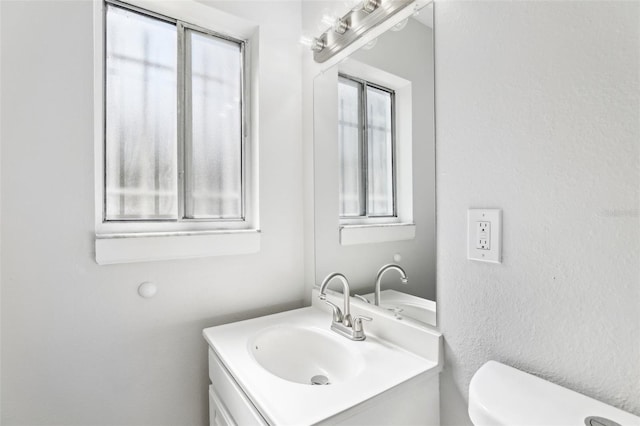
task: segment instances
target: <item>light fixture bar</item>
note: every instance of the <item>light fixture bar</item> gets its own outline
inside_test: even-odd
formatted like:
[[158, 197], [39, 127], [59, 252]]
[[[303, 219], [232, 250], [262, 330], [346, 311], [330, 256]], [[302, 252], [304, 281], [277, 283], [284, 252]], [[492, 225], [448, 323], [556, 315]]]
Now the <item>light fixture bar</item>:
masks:
[[321, 40], [324, 45], [322, 49], [314, 48], [314, 60], [319, 63], [326, 61], [360, 38], [370, 30], [376, 27], [408, 5], [416, 0], [364, 0], [361, 7], [350, 11], [341, 18], [337, 20], [335, 25], [316, 39]]

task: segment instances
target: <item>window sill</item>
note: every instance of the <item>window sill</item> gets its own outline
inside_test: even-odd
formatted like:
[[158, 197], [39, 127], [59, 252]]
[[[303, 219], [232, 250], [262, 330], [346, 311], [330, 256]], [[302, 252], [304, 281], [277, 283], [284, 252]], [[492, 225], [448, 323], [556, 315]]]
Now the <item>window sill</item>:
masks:
[[395, 223], [393, 224], [352, 225], [344, 225], [340, 227], [340, 245], [351, 245], [410, 240], [415, 238], [415, 224], [411, 223]]
[[182, 259], [216, 256], [247, 254], [259, 252], [260, 248], [260, 230], [239, 230], [237, 231], [223, 231], [192, 233], [178, 233], [164, 234], [160, 233], [96, 235], [95, 244], [96, 262], [101, 265], [154, 261]]

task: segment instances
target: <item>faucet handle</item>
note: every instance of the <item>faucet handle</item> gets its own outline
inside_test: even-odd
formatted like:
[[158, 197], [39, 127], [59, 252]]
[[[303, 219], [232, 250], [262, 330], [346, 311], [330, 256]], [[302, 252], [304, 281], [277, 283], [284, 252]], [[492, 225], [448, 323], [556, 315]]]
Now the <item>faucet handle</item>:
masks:
[[364, 332], [362, 321], [364, 320], [368, 321], [372, 321], [372, 318], [364, 316], [355, 316], [353, 319], [353, 327], [352, 325], [353, 331], [352, 335], [353, 340], [361, 341], [366, 339], [366, 336]]
[[333, 310], [333, 322], [335, 322], [339, 323], [343, 321], [343, 315], [339, 307], [333, 303], [325, 299], [323, 299], [325, 303], [329, 305]]
[[363, 320], [368, 321], [372, 321], [372, 317], [362, 316], [355, 316], [353, 319], [353, 328], [355, 332], [363, 332], [363, 326], [362, 322]]

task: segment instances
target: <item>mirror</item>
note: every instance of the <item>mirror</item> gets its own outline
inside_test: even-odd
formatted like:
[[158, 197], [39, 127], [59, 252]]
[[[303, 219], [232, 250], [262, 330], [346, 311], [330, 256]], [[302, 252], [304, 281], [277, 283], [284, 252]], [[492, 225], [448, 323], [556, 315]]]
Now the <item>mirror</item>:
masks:
[[382, 275], [380, 309], [389, 309], [398, 317], [435, 326], [436, 274], [434, 88], [433, 11], [430, 3], [419, 12], [397, 24], [337, 64], [325, 70], [314, 79], [314, 193], [316, 286], [331, 272], [341, 272], [348, 278], [352, 295], [362, 295], [372, 302], [377, 272], [384, 264], [398, 264], [406, 271], [407, 283], [403, 285], [399, 271], [389, 270]]

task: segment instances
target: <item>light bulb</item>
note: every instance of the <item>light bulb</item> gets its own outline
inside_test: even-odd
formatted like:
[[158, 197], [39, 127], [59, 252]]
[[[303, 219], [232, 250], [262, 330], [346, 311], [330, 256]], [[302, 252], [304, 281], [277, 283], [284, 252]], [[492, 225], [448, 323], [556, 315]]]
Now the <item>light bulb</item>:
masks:
[[370, 13], [374, 11], [380, 6], [381, 0], [364, 0], [363, 3], [362, 8], [365, 12]]
[[343, 34], [349, 29], [349, 24], [347, 20], [341, 19], [337, 19], [333, 25], [333, 29], [336, 33]]
[[318, 52], [325, 48], [325, 42], [321, 39], [313, 37], [302, 36], [300, 39], [300, 43], [308, 47], [315, 52]]
[[301, 36], [299, 40], [300, 44], [310, 48], [312, 46], [313, 42], [313, 41], [312, 37], [305, 36]]
[[333, 27], [337, 19], [333, 16], [329, 15], [323, 15], [321, 21], [321, 23], [328, 27]]
[[343, 2], [344, 6], [350, 10], [356, 10], [360, 8], [361, 8], [361, 0], [344, 0]]

